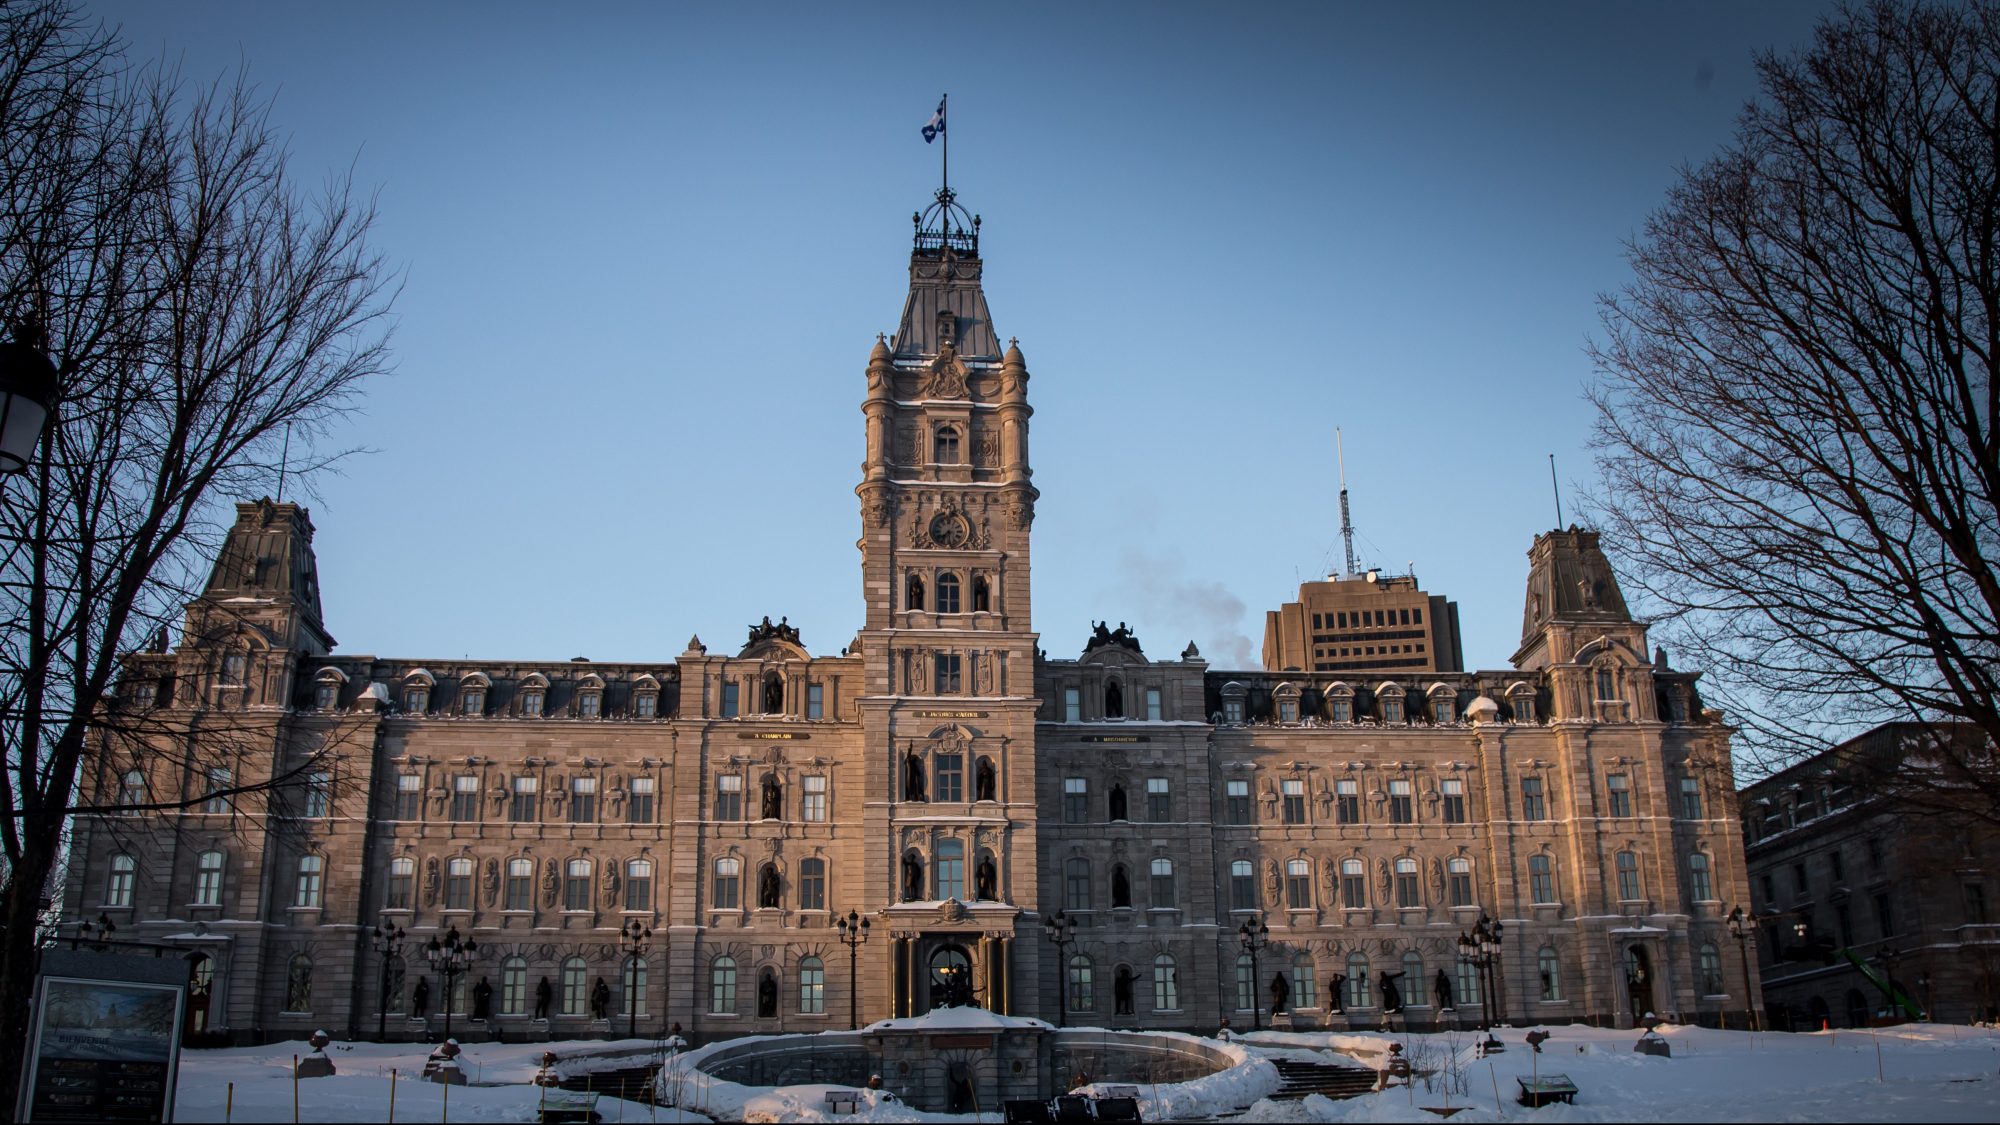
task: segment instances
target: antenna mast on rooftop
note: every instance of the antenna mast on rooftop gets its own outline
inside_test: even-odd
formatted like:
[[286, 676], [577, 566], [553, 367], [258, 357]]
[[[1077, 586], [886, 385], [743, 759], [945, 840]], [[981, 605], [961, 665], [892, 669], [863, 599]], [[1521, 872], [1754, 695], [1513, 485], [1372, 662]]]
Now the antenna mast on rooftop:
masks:
[[1337, 460], [1339, 465], [1340, 491], [1339, 497], [1342, 535], [1344, 540], [1345, 566], [1343, 577], [1352, 577], [1355, 573], [1355, 561], [1353, 537], [1353, 529], [1350, 518], [1348, 491], [1345, 480], [1344, 465], [1344, 450], [1340, 429], [1336, 427]]

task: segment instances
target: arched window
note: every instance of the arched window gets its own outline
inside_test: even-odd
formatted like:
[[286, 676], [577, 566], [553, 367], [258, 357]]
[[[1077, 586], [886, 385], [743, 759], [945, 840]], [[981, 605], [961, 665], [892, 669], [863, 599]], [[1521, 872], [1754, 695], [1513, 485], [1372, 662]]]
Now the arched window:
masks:
[[1328, 719], [1333, 723], [1350, 723], [1354, 720], [1353, 697], [1353, 689], [1344, 683], [1337, 683], [1327, 690]]
[[1111, 874], [1111, 896], [1113, 908], [1131, 908], [1130, 884], [1126, 867], [1122, 864], [1114, 864]]
[[1630, 851], [1621, 851], [1616, 855], [1615, 863], [1618, 894], [1621, 901], [1636, 901], [1642, 898], [1639, 872], [1636, 854]]
[[1293, 958], [1293, 1006], [1301, 1008], [1316, 1008], [1319, 1004], [1317, 989], [1315, 964], [1309, 953], [1301, 952]]
[[147, 786], [145, 774], [140, 769], [133, 769], [125, 772], [122, 776], [116, 804], [126, 809], [136, 811], [136, 807], [147, 802]]
[[1246, 952], [1237, 956], [1234, 968], [1235, 996], [1235, 1006], [1238, 1011], [1248, 1011], [1257, 1007], [1257, 994], [1255, 974], [1255, 965], [1250, 955]]
[[1531, 901], [1537, 904], [1552, 904], [1557, 902], [1553, 873], [1553, 862], [1547, 854], [1537, 854], [1529, 857], [1529, 865]]
[[1392, 686], [1389, 690], [1378, 691], [1382, 721], [1386, 724], [1401, 724], [1405, 722], [1404, 697], [1401, 688]]
[[924, 599], [925, 593], [923, 580], [918, 576], [913, 574], [907, 579], [905, 597], [905, 609], [912, 611], [920, 611], [924, 609]]
[[503, 900], [503, 909], [509, 911], [529, 911], [533, 909], [533, 861], [525, 858], [509, 859], [506, 865], [505, 896]]
[[316, 855], [306, 855], [298, 859], [294, 906], [306, 908], [318, 908], [322, 900], [324, 859]]
[[1171, 955], [1162, 953], [1156, 956], [1153, 962], [1153, 979], [1154, 995], [1153, 1006], [1155, 1011], [1177, 1011], [1179, 1007], [1176, 961]]
[[306, 953], [294, 954], [288, 963], [285, 1006], [285, 1012], [310, 1012], [312, 1008], [312, 960]]
[[523, 957], [513, 956], [504, 960], [501, 967], [500, 1014], [504, 1016], [521, 1016], [527, 1013], [527, 962]]
[[1171, 859], [1160, 857], [1151, 861], [1151, 907], [1156, 908], [1168, 908], [1177, 905], [1174, 865]]
[[1723, 981], [1722, 967], [1718, 949], [1714, 944], [1704, 943], [1699, 947], [1698, 959], [1699, 977], [1703, 995], [1719, 995], [1724, 993], [1725, 989]]
[[1709, 860], [1705, 853], [1693, 852], [1687, 858], [1691, 899], [1698, 901], [1709, 901], [1713, 899]]
[[1422, 956], [1416, 949], [1408, 949], [1402, 955], [1400, 969], [1403, 975], [1398, 983], [1405, 1003], [1424, 1006], [1428, 983], [1424, 975], [1424, 965]]
[[389, 877], [386, 887], [384, 905], [384, 910], [407, 910], [412, 907], [416, 865], [414, 858], [406, 856], [392, 858], [389, 865]]
[[531, 673], [520, 681], [518, 693], [518, 713], [525, 717], [540, 717], [544, 712], [548, 680], [539, 673]]
[[337, 709], [345, 678], [337, 669], [327, 668], [318, 673], [315, 679], [315, 710], [329, 712]]
[[1064, 909], [1071, 911], [1090, 910], [1092, 894], [1090, 861], [1083, 857], [1071, 857], [1065, 861], [1065, 884]]
[[634, 859], [627, 862], [625, 874], [625, 896], [624, 909], [630, 911], [646, 911], [651, 909], [653, 866], [650, 860]]
[[420, 715], [427, 712], [434, 680], [426, 671], [419, 669], [406, 676], [403, 687], [402, 710], [407, 713]]
[[1086, 1012], [1095, 1010], [1095, 1002], [1092, 963], [1088, 956], [1080, 953], [1071, 956], [1068, 966], [1068, 985], [1067, 990], [1069, 1010], [1073, 1012]]
[[601, 677], [591, 673], [579, 681], [574, 700], [574, 713], [578, 718], [601, 718], [604, 683]]
[[737, 1008], [736, 992], [737, 988], [737, 967], [734, 958], [724, 955], [715, 958], [711, 963], [710, 1012], [715, 1013], [734, 1013]]
[[1367, 905], [1367, 897], [1365, 867], [1361, 860], [1351, 858], [1342, 861], [1340, 866], [1341, 878], [1342, 904], [1345, 909], [1364, 909]]
[[137, 864], [132, 856], [121, 854], [113, 856], [110, 862], [110, 872], [105, 895], [105, 905], [112, 907], [128, 907], [132, 906]]
[[1433, 724], [1441, 725], [1452, 724], [1457, 718], [1456, 694], [1447, 686], [1440, 683], [1432, 687], [1428, 694]]
[[799, 991], [799, 1011], [803, 1014], [820, 1014], [825, 1012], [825, 973], [822, 960], [814, 955], [801, 958], [798, 969]]
[[990, 612], [991, 606], [990, 586], [987, 579], [982, 575], [977, 575], [973, 578], [972, 587], [972, 612]]
[[1312, 909], [1311, 879], [1311, 862], [1303, 858], [1296, 858], [1286, 861], [1286, 904], [1289, 909], [1299, 910]]
[[587, 965], [583, 957], [578, 956], [565, 959], [560, 966], [560, 1014], [567, 1016], [579, 1016], [585, 1014], [587, 1001]]
[[1474, 896], [1471, 873], [1471, 860], [1461, 857], [1455, 857], [1446, 861], [1447, 887], [1447, 894], [1450, 906], [1461, 907], [1474, 905]]
[[1541, 987], [1540, 998], [1545, 1001], [1558, 1001], [1562, 999], [1561, 968], [1559, 956], [1553, 947], [1544, 946], [1538, 951], [1537, 958], [1538, 971]]
[[1346, 998], [1345, 1007], [1351, 1009], [1363, 1009], [1373, 1007], [1374, 1001], [1369, 985], [1369, 962], [1364, 954], [1356, 952], [1348, 956], [1346, 964]]
[[1410, 908], [1422, 906], [1418, 872], [1418, 865], [1415, 859], [1406, 857], [1398, 859], [1394, 862], [1394, 885], [1398, 908]]
[[961, 443], [960, 431], [953, 425], [944, 425], [936, 428], [934, 442], [934, 463], [952, 465], [961, 463], [960, 447]]
[[470, 910], [472, 903], [472, 887], [476, 863], [468, 857], [456, 857], [447, 861], [445, 877], [444, 910]]
[[716, 860], [712, 901], [712, 909], [733, 910], [740, 908], [740, 883], [741, 861], [733, 857], [723, 857]]
[[200, 853], [198, 860], [194, 902], [198, 905], [211, 906], [220, 906], [224, 858], [221, 851], [209, 851]]
[[586, 911], [591, 909], [591, 887], [592, 865], [590, 860], [578, 858], [570, 860], [566, 863], [563, 908], [567, 911]]
[[648, 991], [648, 961], [641, 956], [626, 959], [620, 969], [621, 1005], [619, 1014], [629, 1019], [648, 1015], [646, 1001]]
[[965, 898], [965, 871], [964, 846], [961, 841], [952, 839], [938, 841], [934, 859], [934, 898], [940, 900]]
[[460, 681], [458, 697], [458, 710], [461, 715], [469, 717], [479, 717], [484, 715], [490, 680], [485, 674], [476, 672], [465, 677]]
[[1536, 712], [1533, 689], [1524, 683], [1517, 683], [1509, 689], [1508, 701], [1512, 710], [1513, 721], [1520, 724], [1530, 724], [1536, 722]]
[[948, 572], [938, 575], [936, 589], [936, 603], [935, 612], [942, 614], [956, 614], [960, 612], [961, 594], [960, 580], [955, 573]]

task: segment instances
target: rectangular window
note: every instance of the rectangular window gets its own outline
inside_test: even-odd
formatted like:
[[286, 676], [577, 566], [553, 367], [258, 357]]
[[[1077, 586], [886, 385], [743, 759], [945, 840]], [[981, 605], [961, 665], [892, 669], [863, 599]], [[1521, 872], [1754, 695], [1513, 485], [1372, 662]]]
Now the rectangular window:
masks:
[[1607, 777], [1607, 788], [1609, 815], [1613, 817], [1632, 817], [1632, 809], [1629, 776], [1621, 774], [1614, 774]]
[[1401, 824], [1414, 823], [1412, 785], [1410, 781], [1397, 779], [1389, 781], [1389, 803], [1390, 819], [1392, 823]]
[[1244, 704], [1240, 698], [1231, 697], [1224, 700], [1224, 723], [1231, 725], [1241, 725], [1244, 721]]
[[298, 907], [315, 908], [321, 905], [322, 884], [324, 861], [320, 856], [304, 856], [299, 861], [294, 905]]
[[809, 683], [807, 687], [806, 718], [810, 720], [824, 719], [824, 685], [819, 683]]
[[1534, 903], [1545, 904], [1557, 902], [1553, 880], [1553, 863], [1547, 855], [1533, 855], [1529, 860], [1531, 898]]
[[1413, 908], [1421, 906], [1419, 881], [1415, 860], [1399, 860], [1396, 864], [1394, 881], [1399, 908]]
[[1546, 808], [1542, 780], [1538, 778], [1524, 778], [1521, 783], [1522, 797], [1522, 816], [1524, 820], [1537, 821], [1546, 819]]
[[1466, 823], [1466, 808], [1463, 782], [1455, 779], [1441, 781], [1442, 805], [1443, 820], [1449, 824]]
[[1447, 876], [1449, 903], [1454, 907], [1462, 907], [1474, 905], [1470, 860], [1455, 858], [1447, 862]]
[[406, 910], [412, 906], [415, 865], [414, 859], [399, 857], [391, 860], [386, 888], [384, 908], [388, 910]]
[[196, 905], [217, 906], [221, 905], [221, 893], [223, 869], [223, 857], [222, 852], [203, 852], [198, 859], [198, 869], [194, 900]]
[[1983, 885], [1976, 883], [1963, 884], [1963, 893], [1966, 919], [1969, 924], [1979, 925], [1987, 922], [1987, 904]]
[[1230, 874], [1231, 909], [1248, 911], [1257, 909], [1257, 902], [1254, 871], [1254, 865], [1249, 860], [1238, 860], [1231, 863]]
[[1064, 721], [1068, 723], [1080, 722], [1080, 690], [1076, 688], [1064, 688], [1063, 693]]
[[720, 910], [733, 910], [739, 907], [740, 871], [740, 861], [734, 858], [724, 858], [716, 861], [713, 894], [713, 908]]
[[629, 813], [629, 824], [653, 824], [656, 818], [655, 803], [656, 783], [653, 777], [635, 777], [631, 782]]
[[596, 805], [597, 791], [597, 779], [593, 777], [578, 777], [572, 779], [570, 818], [571, 823], [594, 823], [597, 819]]
[[1171, 797], [1168, 778], [1154, 777], [1146, 781], [1148, 818], [1151, 822], [1162, 823], [1171, 821]]
[[722, 775], [717, 778], [717, 788], [714, 820], [722, 821], [736, 821], [742, 819], [742, 787], [743, 781], [741, 775]]
[[508, 860], [504, 909], [511, 911], [527, 911], [532, 909], [533, 860], [522, 858]]
[[1848, 902], [1835, 902], [1834, 907], [1835, 923], [1842, 945], [1846, 947], [1852, 947], [1855, 942], [1852, 914]]
[[585, 911], [591, 908], [591, 865], [589, 860], [572, 860], [567, 864], [564, 885], [564, 910], [569, 911]]
[[1174, 907], [1177, 903], [1174, 871], [1172, 861], [1165, 858], [1155, 858], [1151, 864], [1151, 906], [1156, 909]]
[[1343, 824], [1357, 824], [1361, 822], [1361, 809], [1358, 793], [1358, 783], [1352, 779], [1336, 781], [1336, 802], [1337, 822]]
[[936, 674], [934, 684], [935, 694], [962, 694], [961, 669], [961, 657], [957, 654], [937, 654], [934, 661]]
[[942, 803], [963, 801], [964, 757], [957, 753], [939, 753], [934, 756], [934, 801]]
[[811, 911], [822, 911], [826, 909], [826, 877], [825, 860], [809, 858], [801, 861], [799, 885], [799, 909]]
[[1157, 722], [1162, 720], [1163, 714], [1161, 689], [1154, 687], [1147, 687], [1145, 691], [1145, 718], [1149, 721]]
[[213, 767], [206, 770], [206, 782], [205, 797], [200, 810], [208, 814], [220, 814], [229, 812], [229, 798], [223, 792], [233, 786], [233, 773], [229, 768]]
[[1295, 963], [1293, 976], [1294, 1004], [1298, 1008], [1312, 1009], [1318, 1006], [1315, 966], [1308, 956], [1302, 954]]
[[1895, 937], [1896, 931], [1890, 896], [1886, 893], [1877, 893], [1872, 897], [1878, 925], [1878, 933], [1881, 938]]
[[652, 899], [653, 865], [649, 860], [635, 860], [627, 863], [626, 870], [624, 909], [628, 911], [646, 911], [651, 909]]
[[1330, 705], [1331, 721], [1335, 723], [1350, 723], [1353, 718], [1353, 708], [1352, 699], [1346, 696], [1336, 696], [1331, 698]]
[[1774, 879], [1771, 874], [1767, 873], [1760, 876], [1760, 886], [1764, 904], [1768, 909], [1776, 900]]
[[1642, 899], [1636, 855], [1630, 851], [1618, 853], [1615, 858], [1616, 880], [1620, 901], [1634, 901]]
[[827, 778], [822, 775], [809, 775], [802, 779], [803, 798], [801, 808], [802, 819], [807, 822], [825, 822], [828, 818], [828, 801]]
[[1281, 782], [1281, 821], [1286, 824], [1306, 824], [1306, 805], [1304, 783], [1299, 779], [1286, 779]]
[[450, 819], [454, 821], [473, 821], [478, 819], [478, 778], [473, 775], [456, 775], [453, 779], [450, 813]]
[[588, 691], [578, 694], [576, 704], [578, 716], [584, 718], [595, 718], [600, 716], [602, 695], [597, 691]]
[[1071, 777], [1063, 780], [1063, 818], [1065, 823], [1085, 823], [1088, 819], [1088, 796], [1087, 779]]
[[522, 715], [526, 717], [537, 717], [542, 714], [545, 695], [541, 690], [527, 690], [522, 693], [520, 707]]
[[738, 716], [740, 708], [740, 685], [734, 682], [722, 684], [721, 718], [734, 718]]
[[1240, 825], [1252, 823], [1249, 783], [1243, 780], [1232, 780], [1225, 783], [1226, 806], [1225, 815], [1228, 823]]
[[633, 697], [633, 712], [635, 718], [644, 719], [651, 719], [657, 717], [658, 696], [656, 692], [650, 691], [641, 691], [635, 693]]
[[1833, 882], [1838, 883], [1845, 881], [1843, 857], [1841, 851], [1836, 847], [1829, 855]]
[[330, 774], [326, 772], [314, 772], [307, 775], [304, 802], [304, 815], [309, 818], [323, 818], [331, 814], [331, 785]]
[[1692, 820], [1703, 820], [1703, 809], [1698, 780], [1691, 778], [1681, 778], [1679, 785], [1683, 819]]

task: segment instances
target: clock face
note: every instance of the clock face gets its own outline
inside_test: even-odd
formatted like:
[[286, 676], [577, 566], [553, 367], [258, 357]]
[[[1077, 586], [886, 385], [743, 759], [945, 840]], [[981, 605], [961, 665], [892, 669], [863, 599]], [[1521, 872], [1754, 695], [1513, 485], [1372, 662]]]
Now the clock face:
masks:
[[955, 548], [963, 545], [968, 537], [968, 529], [963, 518], [956, 513], [941, 513], [934, 518], [930, 526], [930, 536], [940, 547]]

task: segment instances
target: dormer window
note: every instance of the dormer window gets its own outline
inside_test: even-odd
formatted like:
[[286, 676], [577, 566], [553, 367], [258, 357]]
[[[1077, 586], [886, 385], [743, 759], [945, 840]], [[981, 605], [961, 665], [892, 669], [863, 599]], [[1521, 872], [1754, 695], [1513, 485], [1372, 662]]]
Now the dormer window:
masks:
[[1350, 723], [1354, 720], [1353, 697], [1353, 689], [1344, 683], [1336, 683], [1327, 690], [1329, 719], [1332, 723]]
[[134, 707], [141, 709], [150, 709], [154, 707], [157, 697], [157, 685], [151, 682], [145, 682], [134, 685], [132, 689], [132, 702]]
[[660, 690], [659, 682], [651, 675], [642, 676], [634, 682], [632, 693], [632, 714], [636, 719], [652, 719], [658, 717]]
[[955, 425], [944, 425], [937, 428], [934, 441], [934, 462], [939, 464], [954, 465], [961, 463], [961, 433]]
[[1509, 688], [1508, 700], [1513, 712], [1513, 718], [1516, 723], [1528, 724], [1536, 721], [1534, 690], [1524, 683], [1518, 683]]
[[410, 686], [405, 689], [403, 700], [403, 710], [409, 713], [420, 714], [428, 710], [429, 697], [430, 693], [428, 687], [416, 686]]
[[574, 703], [574, 712], [577, 717], [591, 719], [597, 718], [601, 715], [604, 686], [601, 678], [593, 674], [585, 677], [579, 682]]
[[474, 673], [461, 681], [458, 702], [458, 714], [469, 717], [479, 717], [484, 715], [490, 682], [484, 674]]
[[1432, 686], [1429, 690], [1429, 700], [1432, 722], [1438, 725], [1447, 725], [1455, 722], [1457, 718], [1456, 695], [1449, 687], [1440, 683]]
[[520, 683], [518, 707], [519, 714], [525, 717], [540, 717], [544, 712], [547, 687], [547, 680], [537, 672], [527, 677]]
[[345, 679], [338, 670], [329, 668], [318, 673], [315, 679], [314, 705], [316, 710], [323, 712], [330, 712], [336, 710], [340, 701], [341, 692]]
[[1611, 665], [1606, 662], [1595, 665], [1595, 698], [1600, 701], [1614, 701], [1618, 699], [1615, 673]]
[[1224, 725], [1242, 725], [1245, 720], [1245, 689], [1240, 683], [1232, 682], [1222, 688], [1222, 700], [1223, 706], [1222, 717]]
[[1300, 720], [1299, 689], [1293, 684], [1287, 683], [1279, 686], [1274, 692], [1278, 721], [1282, 724], [1295, 724]]
[[1400, 685], [1386, 684], [1376, 690], [1380, 706], [1381, 721], [1386, 724], [1402, 724], [1406, 722], [1404, 691]]

